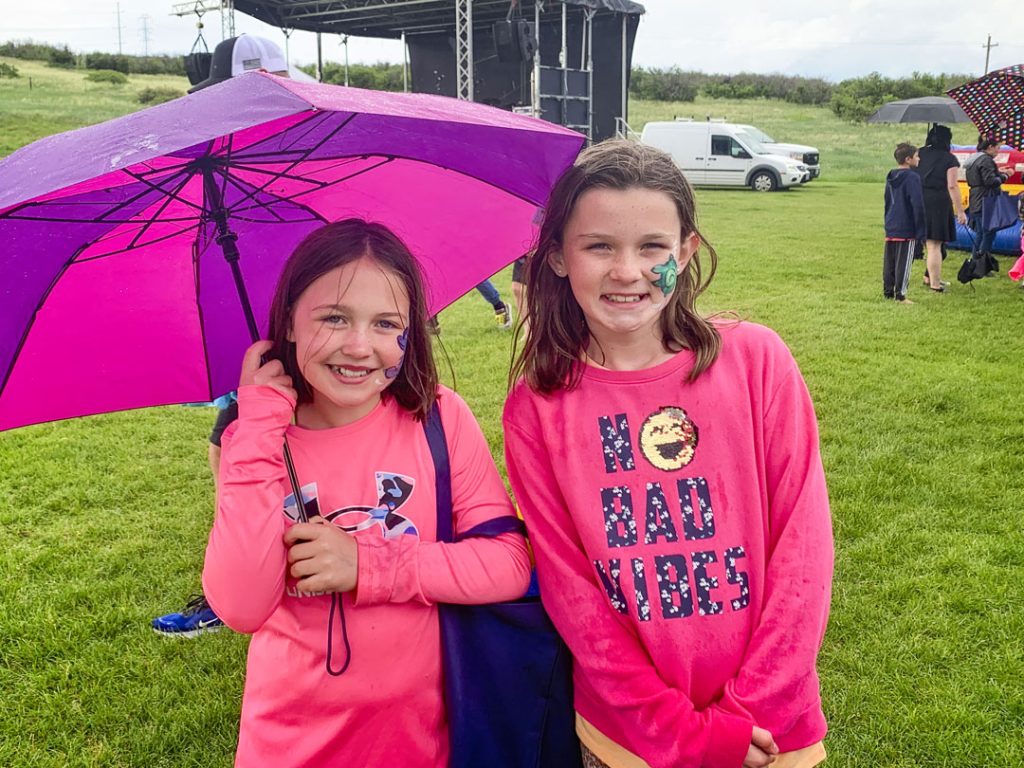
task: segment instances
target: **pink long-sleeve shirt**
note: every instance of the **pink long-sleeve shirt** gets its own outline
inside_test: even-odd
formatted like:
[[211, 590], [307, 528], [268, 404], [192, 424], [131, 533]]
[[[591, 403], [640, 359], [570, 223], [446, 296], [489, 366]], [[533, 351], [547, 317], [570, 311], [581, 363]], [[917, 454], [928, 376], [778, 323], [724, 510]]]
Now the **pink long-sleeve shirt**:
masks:
[[604, 735], [657, 768], [741, 768], [755, 724], [769, 730], [784, 753], [814, 744], [826, 734], [815, 663], [827, 620], [833, 562], [830, 515], [813, 408], [794, 359], [774, 332], [751, 323], [721, 324], [722, 348], [719, 359], [694, 382], [686, 381], [694, 360], [688, 350], [647, 371], [611, 371], [587, 366], [578, 388], [543, 397], [519, 382], [504, 410], [506, 461], [513, 490], [525, 518], [534, 549], [544, 605], [573, 652], [576, 711]]
[[[204, 591], [216, 613], [235, 631], [251, 633], [236, 766], [319, 767], [334, 765], [443, 768], [448, 760], [447, 723], [443, 704], [437, 602], [480, 603], [518, 598], [528, 586], [530, 563], [523, 537], [513, 534], [448, 544], [436, 542], [435, 471], [421, 423], [390, 399], [357, 422], [335, 429], [311, 430], [288, 425], [295, 404], [271, 388], [251, 386], [239, 389], [239, 419], [223, 435], [217, 513], [207, 549], [203, 578]], [[309, 512], [354, 532], [358, 550], [357, 591], [340, 595], [351, 653], [346, 652], [339, 611], [331, 618], [331, 595], [297, 596], [293, 580], [286, 577], [287, 551], [281, 538], [297, 516], [283, 461], [282, 440], [286, 432]], [[493, 517], [515, 514], [481, 432], [467, 405], [452, 391], [442, 388], [438, 400], [449, 447], [455, 531], [465, 531]], [[327, 673], [342, 667], [348, 657], [351, 664], [339, 677]]]

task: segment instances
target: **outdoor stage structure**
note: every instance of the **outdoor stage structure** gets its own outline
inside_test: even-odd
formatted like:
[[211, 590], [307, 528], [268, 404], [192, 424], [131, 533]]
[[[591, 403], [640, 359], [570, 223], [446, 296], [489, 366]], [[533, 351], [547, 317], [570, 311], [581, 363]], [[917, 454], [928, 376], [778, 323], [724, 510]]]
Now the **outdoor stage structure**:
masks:
[[408, 88], [415, 92], [447, 95], [529, 114], [577, 130], [596, 142], [616, 135], [618, 120], [627, 121], [630, 69], [635, 35], [644, 6], [628, 0], [304, 0], [232, 0], [233, 9], [282, 29], [287, 36], [294, 30], [313, 31], [318, 35], [318, 72], [322, 72], [322, 34], [403, 40], [407, 54]]

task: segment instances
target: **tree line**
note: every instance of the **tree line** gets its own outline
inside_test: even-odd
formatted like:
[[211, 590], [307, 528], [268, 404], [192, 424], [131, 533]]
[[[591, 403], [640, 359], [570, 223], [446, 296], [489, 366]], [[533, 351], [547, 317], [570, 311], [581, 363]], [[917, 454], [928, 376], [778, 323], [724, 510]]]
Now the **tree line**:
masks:
[[[383, 62], [368, 65], [360, 64], [349, 64], [348, 69], [348, 85], [352, 87], [375, 90], [399, 92], [404, 89], [403, 76], [403, 65]], [[323, 82], [340, 85], [344, 85], [346, 81], [344, 64], [326, 60], [323, 65]], [[307, 65], [299, 68], [310, 75], [316, 77], [316, 65]]]
[[185, 75], [183, 56], [177, 55], [140, 56], [94, 52], [78, 54], [70, 50], [66, 44], [58, 46], [26, 40], [13, 40], [0, 43], [0, 56], [28, 60], [46, 61], [50, 66], [65, 68], [75, 68], [79, 67], [92, 70], [109, 70], [126, 74]]
[[798, 104], [828, 106], [837, 117], [856, 122], [863, 121], [880, 106], [889, 101], [926, 96], [941, 96], [946, 91], [972, 79], [973, 75], [944, 73], [936, 75], [914, 72], [910, 77], [898, 78], [883, 77], [877, 72], [861, 77], [847, 79], [835, 84], [823, 79], [774, 74], [740, 73], [731, 75], [686, 71], [676, 68], [663, 69], [636, 67], [631, 72], [630, 95], [645, 100], [693, 102], [698, 95], [710, 98], [749, 99], [776, 99]]
[[[648, 100], [692, 102], [699, 96], [715, 99], [775, 99], [797, 104], [827, 106], [838, 118], [858, 122], [862, 121], [884, 103], [898, 99], [938, 95], [973, 78], [966, 74], [931, 74], [915, 72], [908, 78], [888, 78], [875, 73], [834, 83], [818, 78], [744, 72], [736, 74], [711, 74], [672, 67], [667, 69], [636, 67], [631, 70], [630, 93], [635, 98]], [[125, 74], [156, 74], [185, 75], [183, 56], [135, 56], [98, 52], [75, 54], [66, 45], [58, 46], [24, 40], [0, 42], [0, 56], [47, 61], [52, 66], [116, 71]], [[386, 91], [401, 91], [403, 87], [403, 66], [379, 61], [375, 64], [351, 64], [348, 68], [348, 84], [354, 87]], [[323, 81], [342, 85], [346, 80], [344, 64], [329, 61], [324, 63]], [[307, 73], [315, 76], [315, 65], [301, 67]]]

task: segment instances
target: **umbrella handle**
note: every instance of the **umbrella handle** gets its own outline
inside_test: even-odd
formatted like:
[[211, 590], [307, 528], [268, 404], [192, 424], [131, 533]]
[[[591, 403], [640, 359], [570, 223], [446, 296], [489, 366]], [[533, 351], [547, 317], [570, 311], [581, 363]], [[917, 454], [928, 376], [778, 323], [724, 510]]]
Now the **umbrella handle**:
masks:
[[300, 522], [308, 522], [309, 518], [306, 512], [305, 501], [302, 495], [301, 485], [295, 468], [287, 438], [283, 437], [283, 455], [286, 468], [294, 497], [296, 500], [296, 508]]
[[[237, 234], [231, 231], [228, 225], [227, 212], [223, 204], [223, 196], [214, 176], [214, 168], [208, 162], [201, 165], [204, 187], [204, 210], [214, 222], [217, 229], [216, 240], [230, 268], [252, 343], [258, 341], [260, 336], [239, 264], [240, 254], [237, 244]], [[283, 441], [283, 455], [300, 522], [308, 522], [301, 486], [286, 437]], [[261, 365], [267, 361], [261, 356]]]
[[[305, 506], [305, 501], [302, 493], [301, 486], [291, 453], [286, 435], [283, 439], [283, 456], [285, 465], [292, 491], [293, 497], [296, 501], [296, 509], [298, 517], [301, 522], [308, 522], [309, 520]], [[265, 365], [268, 360], [267, 355], [261, 355], [260, 360], [260, 366]], [[253, 332], [253, 343], [259, 340]]]

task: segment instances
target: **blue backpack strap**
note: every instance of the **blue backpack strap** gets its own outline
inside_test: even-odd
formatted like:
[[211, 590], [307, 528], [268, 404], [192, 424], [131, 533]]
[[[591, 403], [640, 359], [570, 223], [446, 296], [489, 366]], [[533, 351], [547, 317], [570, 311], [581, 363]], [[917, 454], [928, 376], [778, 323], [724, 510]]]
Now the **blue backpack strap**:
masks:
[[437, 524], [436, 539], [440, 542], [453, 542], [451, 475], [448, 448], [438, 405], [436, 398], [427, 417], [423, 423], [423, 427], [435, 468]]
[[435, 468], [437, 523], [437, 542], [451, 542], [473, 537], [493, 538], [506, 533], [515, 532], [525, 534], [525, 527], [521, 519], [513, 515], [500, 516], [483, 522], [465, 532], [454, 536], [450, 463], [447, 443], [438, 405], [436, 399], [423, 426]]
[[456, 536], [456, 540], [460, 541], [467, 538], [478, 537], [492, 538], [507, 533], [526, 533], [523, 521], [514, 515], [504, 515], [483, 522], [467, 531]]

